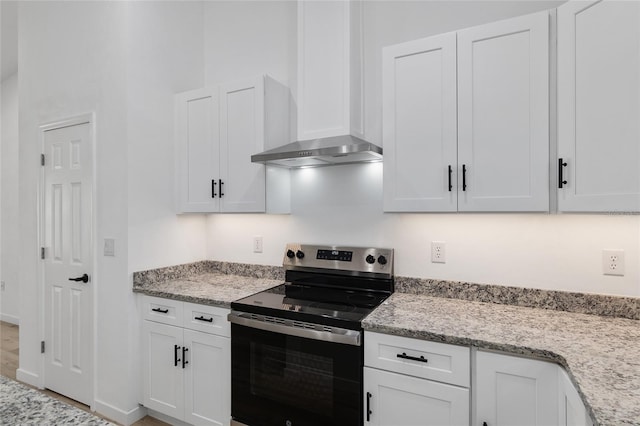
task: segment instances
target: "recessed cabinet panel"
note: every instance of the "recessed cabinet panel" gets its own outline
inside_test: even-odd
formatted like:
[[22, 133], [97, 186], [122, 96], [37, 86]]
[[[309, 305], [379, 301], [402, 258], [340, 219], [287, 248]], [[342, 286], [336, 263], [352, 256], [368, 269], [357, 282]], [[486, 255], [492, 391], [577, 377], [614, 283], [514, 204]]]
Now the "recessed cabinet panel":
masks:
[[633, 1], [603, 1], [598, 3], [586, 2], [570, 2], [558, 8], [558, 156], [566, 164], [563, 168], [563, 177], [566, 181], [558, 191], [558, 203], [560, 211], [640, 211], [640, 3]]
[[459, 187], [458, 210], [463, 211], [548, 211], [549, 163], [549, 39], [548, 11], [458, 31], [458, 173], [464, 187]]
[[384, 211], [456, 211], [455, 175], [456, 161], [456, 59], [455, 55], [456, 43], [455, 32], [386, 48], [383, 52], [383, 90], [384, 198]]

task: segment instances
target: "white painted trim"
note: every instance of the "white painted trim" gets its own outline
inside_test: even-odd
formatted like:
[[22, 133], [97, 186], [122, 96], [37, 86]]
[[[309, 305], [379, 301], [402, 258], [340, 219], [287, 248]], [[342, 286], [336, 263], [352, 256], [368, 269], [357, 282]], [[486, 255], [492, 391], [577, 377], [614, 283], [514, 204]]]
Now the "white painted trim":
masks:
[[16, 372], [16, 379], [19, 381], [35, 387], [40, 389], [44, 388], [41, 382], [42, 377], [35, 373], [27, 371], [23, 369], [19, 368]]
[[147, 409], [140, 405], [128, 411], [125, 411], [103, 401], [96, 399], [92, 408], [96, 412], [103, 416], [104, 416], [125, 426], [129, 426], [147, 415]]
[[151, 409], [148, 409], [148, 413], [147, 414], [151, 417], [155, 418], [164, 422], [170, 424], [174, 426], [189, 426], [190, 424], [178, 419], [169, 416]]
[[[89, 142], [92, 146], [92, 178], [91, 233], [90, 238], [92, 250], [92, 271], [87, 271], [96, 287], [99, 283], [99, 277], [97, 273], [97, 219], [96, 215], [97, 198], [95, 189], [97, 185], [96, 134], [96, 119], [95, 112], [89, 112], [44, 123], [39, 126], [39, 140], [40, 152], [44, 154], [44, 136], [47, 131], [83, 124], [90, 124]], [[44, 265], [39, 257], [40, 249], [43, 245], [44, 237], [43, 233], [44, 227], [44, 167], [40, 167], [40, 175], [37, 187], [37, 242], [36, 253], [38, 253], [36, 277], [39, 284], [39, 295], [40, 313], [38, 334], [41, 341], [45, 341], [45, 319], [43, 314], [45, 310], [45, 297]], [[90, 349], [91, 353], [90, 357], [91, 363], [89, 367], [92, 386], [92, 394], [90, 398], [90, 405], [93, 410], [96, 403], [97, 387], [97, 350], [97, 290], [93, 290], [93, 299], [92, 337], [93, 343]], [[44, 374], [45, 370], [45, 353], [40, 356], [40, 375], [38, 380], [40, 388], [44, 388], [45, 380]]]
[[19, 317], [8, 314], [4, 314], [0, 313], [0, 321], [1, 321], [16, 325], [19, 325]]

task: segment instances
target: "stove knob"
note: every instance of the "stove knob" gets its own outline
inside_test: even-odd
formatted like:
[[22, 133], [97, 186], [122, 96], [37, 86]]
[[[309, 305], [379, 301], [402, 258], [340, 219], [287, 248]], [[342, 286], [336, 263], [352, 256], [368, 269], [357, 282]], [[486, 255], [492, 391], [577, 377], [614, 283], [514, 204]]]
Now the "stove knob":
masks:
[[291, 259], [295, 257], [295, 254], [293, 250], [289, 249], [290, 250], [287, 250], [286, 256]]
[[387, 260], [385, 256], [381, 255], [380, 255], [377, 260], [379, 264], [384, 265], [387, 263]]
[[295, 255], [299, 259], [303, 259], [304, 257], [304, 253], [300, 250], [298, 250]]
[[372, 264], [375, 263], [375, 257], [371, 255], [367, 255], [365, 260], [368, 264]]

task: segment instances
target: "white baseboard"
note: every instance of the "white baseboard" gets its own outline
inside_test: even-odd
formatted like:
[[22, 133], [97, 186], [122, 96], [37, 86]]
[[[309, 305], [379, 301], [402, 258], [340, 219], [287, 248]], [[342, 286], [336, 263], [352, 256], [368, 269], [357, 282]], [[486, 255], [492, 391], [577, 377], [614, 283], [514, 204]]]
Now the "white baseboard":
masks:
[[17, 325], [19, 325], [19, 317], [7, 314], [0, 313], [0, 321], [1, 321]]
[[126, 411], [120, 409], [102, 401], [95, 400], [94, 407], [92, 407], [97, 413], [125, 426], [129, 426], [147, 415], [147, 409], [141, 406], [138, 406], [132, 410]]
[[41, 389], [42, 385], [40, 382], [40, 375], [19, 368], [16, 372], [16, 379], [22, 382]]

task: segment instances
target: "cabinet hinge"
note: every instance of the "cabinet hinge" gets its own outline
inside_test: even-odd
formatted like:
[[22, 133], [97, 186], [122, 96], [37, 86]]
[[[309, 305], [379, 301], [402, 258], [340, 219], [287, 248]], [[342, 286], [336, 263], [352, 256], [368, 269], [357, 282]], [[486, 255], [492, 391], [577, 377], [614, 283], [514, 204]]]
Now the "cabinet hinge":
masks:
[[41, 166], [45, 166], [45, 155], [43, 154], [41, 154], [40, 160]]
[[45, 353], [45, 341], [41, 341], [41, 353]]
[[41, 259], [45, 259], [45, 249], [46, 248], [42, 247], [40, 249], [40, 255]]

